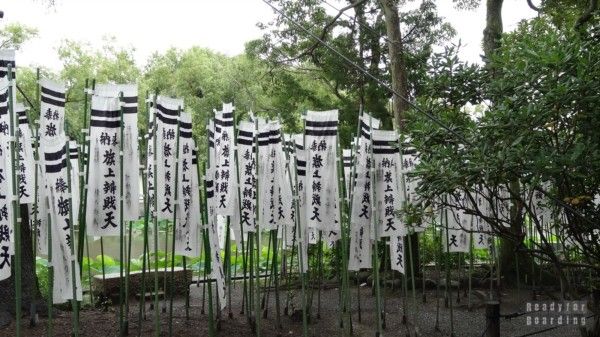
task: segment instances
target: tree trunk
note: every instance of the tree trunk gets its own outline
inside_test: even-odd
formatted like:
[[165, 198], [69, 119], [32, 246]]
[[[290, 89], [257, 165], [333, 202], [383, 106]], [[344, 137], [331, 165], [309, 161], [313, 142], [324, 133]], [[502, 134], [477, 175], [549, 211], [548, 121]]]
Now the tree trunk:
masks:
[[503, 0], [487, 0], [486, 15], [486, 26], [483, 32], [483, 50], [487, 62], [492, 54], [500, 47], [500, 39], [503, 32], [502, 13]]
[[404, 55], [398, 10], [398, 2], [395, 0], [379, 0], [384, 13], [388, 41], [388, 45], [390, 64], [392, 89], [397, 93], [393, 95], [393, 115], [396, 127], [401, 131], [404, 129], [404, 115], [408, 108], [408, 104], [406, 100], [408, 96], [407, 74]]
[[[38, 285], [35, 269], [36, 268], [32, 240], [32, 232], [29, 225], [29, 213], [26, 205], [21, 205], [21, 216], [22, 220], [21, 233], [21, 251], [22, 257], [21, 261], [22, 289], [22, 312], [29, 312], [30, 306], [35, 295], [36, 301], [38, 304], [38, 313], [40, 310], [41, 297]], [[10, 312], [14, 317], [15, 311], [15, 292], [14, 277], [11, 277], [0, 282], [0, 311], [4, 310]], [[11, 275], [15, 274], [14, 268], [16, 267], [13, 259]], [[0, 327], [4, 322], [0, 322]]]

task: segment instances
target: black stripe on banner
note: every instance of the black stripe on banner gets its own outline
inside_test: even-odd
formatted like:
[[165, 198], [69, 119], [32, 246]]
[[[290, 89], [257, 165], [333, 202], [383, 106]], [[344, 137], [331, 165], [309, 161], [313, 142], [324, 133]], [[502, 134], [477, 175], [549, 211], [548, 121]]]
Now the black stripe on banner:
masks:
[[412, 149], [408, 150], [404, 150], [401, 152], [405, 155], [410, 155], [415, 154], [417, 153], [416, 149]]
[[214, 195], [214, 191], [210, 190], [212, 191], [208, 191], [206, 192], [207, 198], [212, 198]]
[[363, 137], [369, 140], [370, 140], [370, 134], [365, 131], [366, 130], [361, 129], [361, 131], [360, 132]]
[[[215, 123], [214, 131], [215, 129], [215, 133], [221, 133], [221, 127], [216, 125]], [[213, 136], [214, 138], [214, 133]]]
[[302, 150], [304, 149], [303, 145], [299, 144], [296, 143], [296, 149], [298, 150]]
[[270, 140], [262, 141], [259, 140], [258, 145], [261, 146], [268, 146], [270, 144]]
[[336, 136], [337, 134], [337, 130], [326, 130], [328, 129], [322, 130], [316, 130], [308, 129], [310, 130], [305, 130], [305, 135], [310, 136]]
[[[8, 90], [5, 90], [4, 92], [0, 94], [0, 102], [6, 102], [8, 97]], [[0, 77], [2, 77], [1, 75]]]
[[338, 125], [338, 121], [314, 121], [306, 120], [306, 127], [326, 128], [329, 127], [337, 127]]
[[161, 112], [167, 115], [177, 117], [178, 115], [178, 109], [172, 110], [173, 109], [169, 109], [159, 104], [157, 104], [157, 109]]
[[95, 127], [114, 128], [119, 128], [120, 126], [120, 121], [118, 120], [114, 121], [98, 120], [92, 119], [90, 122], [90, 126]]
[[399, 149], [397, 148], [373, 148], [373, 153], [376, 154], [390, 154], [399, 153]]
[[281, 142], [281, 139], [279, 138], [271, 138], [269, 141], [270, 144], [277, 144]]
[[297, 165], [303, 167], [305, 167], [307, 162], [308, 161], [302, 160], [297, 160]]
[[193, 165], [197, 165], [198, 161], [197, 162], [197, 157], [194, 155], [192, 159], [192, 163]]
[[224, 121], [215, 119], [214, 122], [215, 126], [217, 125], [223, 127], [230, 127], [234, 125], [233, 122], [233, 120]]
[[306, 170], [302, 169], [297, 169], [297, 175], [300, 176], [305, 176], [306, 174]]
[[192, 129], [192, 123], [182, 122], [180, 120], [179, 124], [181, 128]]
[[19, 124], [21, 125], [28, 124], [28, 120], [25, 116], [25, 118], [19, 118]]
[[158, 116], [157, 116], [160, 121], [166, 124], [173, 125], [177, 125], [179, 120], [175, 119], [168, 118], [164, 116], [160, 113], [159, 112]]
[[233, 120], [233, 113], [231, 112], [227, 113], [223, 113], [222, 115], [223, 119], [229, 119]]
[[64, 159], [60, 162], [62, 163], [51, 165], [46, 165], [46, 173], [55, 173], [60, 172], [63, 168], [67, 167], [67, 163], [66, 159]]
[[55, 98], [65, 99], [65, 93], [52, 90], [42, 86], [41, 89], [41, 93], [44, 94], [52, 96]]
[[253, 138], [253, 134], [254, 133], [250, 132], [239, 130], [238, 137], [242, 137]]
[[41, 101], [48, 104], [54, 105], [58, 107], [63, 107], [65, 106], [65, 102], [59, 101], [45, 96], [41, 96]]
[[128, 97], [124, 96], [126, 97], [122, 97], [121, 100], [124, 103], [130, 104], [133, 103], [137, 103], [138, 101], [138, 97], [136, 96]]
[[21, 117], [25, 117], [26, 119], [26, 110], [21, 110], [19, 111], [18, 112], [18, 116]]
[[137, 107], [133, 106], [129, 107], [122, 107], [124, 115], [125, 114], [136, 114], [137, 112]]
[[8, 110], [8, 107], [4, 106], [1, 106], [0, 109], [0, 115], [4, 115], [7, 114]]
[[214, 142], [213, 141], [209, 141], [208, 143], [209, 147], [214, 148]]
[[397, 147], [397, 141], [379, 140], [373, 140], [373, 146], [393, 146]]
[[70, 155], [70, 157], [68, 158], [73, 159], [78, 159], [78, 156], [76, 155]]
[[91, 112], [91, 117], [108, 118], [116, 118], [120, 117], [120, 112], [119, 110], [111, 111], [100, 110], [92, 109]]
[[192, 138], [192, 132], [190, 131], [181, 131], [180, 129], [180, 133], [179, 133], [181, 138]]
[[206, 181], [206, 188], [209, 189], [207, 188], [212, 188], [213, 186], [213, 180], [210, 180]]
[[238, 138], [237, 142], [238, 144], [251, 146], [253, 145], [253, 141], [251, 140], [246, 139], [242, 138]]
[[66, 154], [66, 150], [64, 146], [62, 149], [57, 152], [51, 153], [44, 153], [44, 159], [47, 161], [55, 161], [61, 159]]

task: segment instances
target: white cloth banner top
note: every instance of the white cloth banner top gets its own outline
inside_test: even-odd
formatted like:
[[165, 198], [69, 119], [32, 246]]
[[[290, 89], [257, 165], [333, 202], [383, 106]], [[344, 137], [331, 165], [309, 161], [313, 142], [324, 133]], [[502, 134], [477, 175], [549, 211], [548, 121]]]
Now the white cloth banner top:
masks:
[[305, 147], [307, 154], [306, 178], [307, 208], [307, 223], [309, 228], [325, 231], [327, 237], [333, 232], [339, 232], [338, 211], [338, 198], [337, 149], [338, 110], [322, 111], [323, 112], [307, 111], [305, 123]]
[[448, 221], [447, 228], [448, 232], [446, 244], [448, 252], [469, 252], [470, 242], [470, 231], [472, 230], [473, 222], [473, 216], [465, 213], [461, 208], [469, 206], [465, 205], [468, 201], [464, 192], [462, 191], [448, 196], [447, 203], [453, 206], [448, 211]]
[[25, 105], [18, 103], [15, 106], [15, 113], [18, 117], [18, 123], [19, 123], [17, 136], [19, 141], [19, 170], [18, 174], [19, 182], [18, 190], [19, 200], [20, 204], [29, 204], [34, 202], [35, 194], [35, 173], [34, 175], [35, 168], [34, 153], [32, 132], [27, 118]]
[[42, 79], [39, 81], [40, 87], [40, 92], [41, 98], [39, 135], [41, 144], [52, 142], [63, 143], [63, 139], [65, 136], [65, 94], [66, 90], [64, 84], [47, 79]]
[[138, 124], [138, 93], [136, 84], [97, 84], [94, 90], [94, 94], [98, 96], [120, 98], [122, 92], [123, 128], [123, 172], [124, 198], [123, 202], [124, 208], [123, 212], [125, 221], [132, 221], [140, 219], [140, 206], [139, 168], [140, 162], [139, 157]]
[[12, 186], [12, 161], [10, 157], [10, 127], [8, 103], [8, 81], [5, 76], [0, 79], [0, 280], [3, 280], [11, 276], [11, 272], [12, 256], [14, 255], [13, 228], [13, 212], [12, 199], [13, 195]]
[[63, 303], [73, 299], [73, 287], [76, 287], [76, 299], [81, 301], [82, 293], [79, 266], [72, 251], [73, 239], [71, 235], [72, 229], [70, 209], [72, 205], [69, 194], [69, 183], [67, 144], [45, 145], [43, 154], [46, 185], [46, 192], [51, 222], [52, 250], [53, 280], [53, 303]]
[[183, 110], [183, 100], [159, 96], [157, 97], [156, 118], [157, 126], [155, 135], [156, 137], [156, 151], [157, 161], [156, 176], [157, 180], [156, 193], [158, 207], [157, 212], [158, 220], [172, 220], [173, 218], [175, 195], [175, 174], [177, 130], [179, 111]]
[[197, 182], [197, 171], [193, 171], [196, 167], [193, 165], [194, 151], [195, 146], [192, 135], [192, 128], [191, 115], [183, 111], [180, 116], [179, 125], [179, 152], [178, 175], [177, 179], [178, 183], [177, 224], [175, 228], [175, 253], [190, 257], [194, 257], [199, 256], [198, 248], [199, 244], [198, 239], [198, 229], [200, 225], [199, 198]]
[[398, 134], [394, 131], [373, 130], [372, 136], [373, 142], [373, 154], [375, 174], [374, 181], [374, 185], [376, 214], [375, 218], [378, 226], [377, 231], [379, 237], [389, 237], [395, 235], [406, 235], [406, 228], [401, 222], [397, 213], [401, 210], [402, 202], [402, 198], [400, 178], [400, 150], [398, 146]]
[[116, 236], [120, 234], [120, 195], [121, 189], [120, 179], [121, 165], [119, 156], [121, 139], [120, 134], [120, 108], [119, 99], [114, 97], [104, 97], [92, 95], [89, 140], [90, 156], [86, 213], [87, 234], [91, 236]]
[[350, 149], [343, 149], [342, 153], [343, 161], [344, 180], [345, 186], [346, 198], [350, 198], [350, 183], [351, 177], [350, 179], [352, 168], [352, 150]]

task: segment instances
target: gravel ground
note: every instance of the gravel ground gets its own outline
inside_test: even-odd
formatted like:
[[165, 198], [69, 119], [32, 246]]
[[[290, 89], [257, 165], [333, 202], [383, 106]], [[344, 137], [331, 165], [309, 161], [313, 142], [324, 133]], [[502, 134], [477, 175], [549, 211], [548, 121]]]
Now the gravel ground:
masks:
[[[380, 336], [407, 336], [417, 330], [420, 336], [450, 336], [450, 309], [444, 306], [443, 291], [439, 301], [439, 329], [436, 331], [436, 321], [437, 303], [434, 290], [426, 292], [426, 303], [422, 303], [422, 292], [416, 291], [416, 310], [413, 309], [412, 296], [410, 292], [405, 310], [404, 301], [399, 290], [385, 289], [385, 328]], [[174, 304], [173, 336], [208, 336], [207, 313], [201, 314], [202, 288], [194, 285], [191, 287], [190, 308], [190, 319], [186, 320], [183, 299], [177, 298]], [[339, 310], [338, 289], [332, 288], [321, 292], [320, 318], [316, 317], [317, 312], [318, 294], [315, 290], [313, 298], [313, 318], [309, 328], [311, 336], [344, 336], [344, 332], [339, 328]], [[453, 308], [454, 336], [481, 336], [485, 329], [485, 310], [479, 297], [473, 296], [474, 308], [470, 312], [467, 308], [467, 298], [461, 290], [460, 303], [456, 303], [457, 290], [452, 292]], [[358, 294], [356, 286], [351, 289], [352, 316], [354, 336], [375, 336], [375, 300], [368, 285], [360, 288], [361, 322], [358, 318]], [[105, 311], [98, 309], [87, 309], [82, 311], [80, 320], [81, 336], [114, 336], [118, 334], [117, 323], [118, 306], [114, 306]], [[287, 292], [281, 290], [281, 329], [277, 329], [274, 292], [270, 293], [268, 315], [267, 319], [261, 319], [261, 336], [302, 336], [302, 325], [297, 316], [293, 317], [284, 315]], [[228, 318], [229, 308], [223, 310], [218, 336], [254, 336], [245, 315], [240, 314], [242, 295], [240, 282], [232, 292], [232, 318]], [[579, 336], [578, 330], [572, 326], [564, 326], [548, 331], [542, 331], [545, 327], [535, 327], [527, 326], [525, 316], [509, 320], [501, 319], [501, 336], [521, 336], [528, 333], [541, 332], [536, 336]], [[520, 302], [516, 290], [502, 293], [501, 314], [521, 312], [525, 309], [524, 303]], [[55, 336], [70, 336], [71, 322], [71, 312], [57, 312], [54, 327]], [[36, 328], [28, 328], [29, 318], [24, 318], [23, 336], [46, 336], [47, 319], [42, 318]], [[130, 336], [137, 336], [137, 320], [138, 304], [132, 301], [130, 320]], [[142, 326], [142, 336], [152, 336], [154, 331], [153, 311], [148, 311], [148, 316]], [[162, 313], [161, 335], [168, 335], [167, 313]], [[14, 336], [14, 323], [6, 329], [0, 329], [0, 336]], [[521, 290], [520, 299], [525, 301], [530, 294]], [[403, 312], [406, 311], [408, 324], [402, 324]]]

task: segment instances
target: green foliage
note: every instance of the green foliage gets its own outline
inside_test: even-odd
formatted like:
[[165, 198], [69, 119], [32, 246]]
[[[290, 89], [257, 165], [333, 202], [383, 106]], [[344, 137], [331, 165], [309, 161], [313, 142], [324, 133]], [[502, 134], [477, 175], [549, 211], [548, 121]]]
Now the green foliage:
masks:
[[11, 23], [4, 26], [2, 30], [0, 30], [0, 48], [5, 49], [19, 49], [26, 42], [38, 36], [38, 30], [34, 28], [18, 23]]

